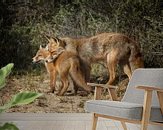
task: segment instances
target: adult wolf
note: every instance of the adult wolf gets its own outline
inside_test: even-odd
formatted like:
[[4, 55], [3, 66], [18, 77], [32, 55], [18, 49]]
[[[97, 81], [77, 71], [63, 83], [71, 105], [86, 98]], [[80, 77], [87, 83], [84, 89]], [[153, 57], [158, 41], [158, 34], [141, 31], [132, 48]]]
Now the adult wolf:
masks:
[[44, 48], [40, 47], [40, 48], [37, 52], [35, 57], [33, 57], [33, 62], [37, 62], [41, 60], [43, 60], [45, 63], [45, 67], [46, 65], [47, 70], [50, 74], [51, 89], [52, 91], [52, 93], [55, 89], [56, 75], [59, 74], [59, 76], [62, 82], [63, 83], [61, 88], [57, 95], [61, 96], [64, 95], [69, 85], [68, 76], [69, 73], [71, 77], [75, 83], [79, 86], [83, 88], [87, 91], [91, 91], [91, 87], [86, 84], [84, 77], [81, 72], [80, 69], [81, 68], [80, 65], [79, 60], [77, 55], [72, 52], [69, 52], [62, 48], [61, 47], [56, 50], [52, 53], [55, 55], [57, 55], [54, 61], [52, 62], [47, 62], [48, 58], [51, 54], [46, 48]]
[[90, 37], [86, 38], [74, 39], [69, 37], [61, 38], [52, 38], [48, 39], [49, 43], [48, 44], [48, 48], [51, 53], [57, 49], [58, 45], [63, 47], [67, 50], [76, 53], [80, 58], [81, 64], [83, 67], [83, 72], [86, 72], [86, 77], [88, 80], [90, 73], [90, 69], [91, 63], [97, 62], [99, 61], [103, 61], [106, 63], [110, 77], [109, 78], [108, 84], [112, 84], [115, 79], [115, 73], [116, 65], [118, 64], [122, 66], [125, 74], [129, 77], [130, 80], [132, 73], [135, 69], [136, 69], [144, 66], [139, 44], [125, 35], [118, 33], [103, 33]]

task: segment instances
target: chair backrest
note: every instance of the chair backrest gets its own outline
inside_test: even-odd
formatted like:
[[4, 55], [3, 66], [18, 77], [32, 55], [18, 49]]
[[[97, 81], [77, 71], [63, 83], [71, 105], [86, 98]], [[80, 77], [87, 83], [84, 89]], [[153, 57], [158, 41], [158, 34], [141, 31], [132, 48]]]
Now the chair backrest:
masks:
[[[143, 104], [144, 98], [144, 91], [139, 89], [134, 88], [137, 86], [147, 86], [163, 88], [163, 68], [141, 68], [143, 69], [139, 69], [135, 70], [133, 74], [132, 75], [131, 79], [128, 84], [126, 92], [122, 100], [123, 101], [127, 102]], [[158, 98], [156, 92], [153, 95], [152, 102], [152, 106], [159, 106]]]

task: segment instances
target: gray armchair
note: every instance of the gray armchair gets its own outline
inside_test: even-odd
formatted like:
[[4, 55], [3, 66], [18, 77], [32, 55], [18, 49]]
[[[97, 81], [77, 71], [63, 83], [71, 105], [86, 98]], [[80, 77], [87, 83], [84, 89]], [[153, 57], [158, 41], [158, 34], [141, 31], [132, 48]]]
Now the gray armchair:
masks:
[[[125, 94], [121, 102], [119, 101], [96, 100], [93, 100], [87, 101], [85, 107], [86, 111], [93, 113], [93, 117], [92, 130], [95, 130], [97, 125], [98, 117], [110, 118], [111, 119], [121, 121], [124, 130], [128, 130], [127, 129], [125, 122], [139, 124], [141, 124], [141, 130], [147, 130], [148, 124], [156, 125], [160, 125], [163, 126], [163, 69], [138, 69], [136, 70], [135, 70], [130, 80]], [[95, 95], [100, 95], [96, 93]]]

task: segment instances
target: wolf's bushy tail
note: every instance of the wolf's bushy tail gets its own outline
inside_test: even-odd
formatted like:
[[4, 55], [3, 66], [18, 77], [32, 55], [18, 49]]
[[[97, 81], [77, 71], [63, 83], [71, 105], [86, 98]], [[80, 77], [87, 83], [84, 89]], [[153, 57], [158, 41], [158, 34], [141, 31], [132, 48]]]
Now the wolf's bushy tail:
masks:
[[79, 86], [83, 88], [87, 91], [91, 91], [91, 87], [89, 87], [86, 83], [85, 79], [81, 72], [80, 68], [80, 64], [78, 63], [72, 63], [75, 64], [71, 66], [70, 71], [70, 75], [75, 83]]
[[129, 61], [132, 73], [135, 69], [139, 68], [143, 68], [144, 66], [143, 58], [140, 48], [139, 44], [134, 41], [132, 41], [132, 45], [131, 43], [129, 47], [130, 49], [131, 54], [130, 52], [130, 54]]

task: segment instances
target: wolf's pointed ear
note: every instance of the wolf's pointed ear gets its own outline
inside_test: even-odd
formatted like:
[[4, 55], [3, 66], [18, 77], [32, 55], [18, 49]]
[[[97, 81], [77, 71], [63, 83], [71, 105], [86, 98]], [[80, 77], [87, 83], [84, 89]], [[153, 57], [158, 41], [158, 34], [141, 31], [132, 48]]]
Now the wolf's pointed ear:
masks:
[[39, 49], [42, 49], [43, 48], [41, 44]]
[[45, 49], [48, 50], [49, 50], [48, 47], [48, 45], [46, 45]]
[[60, 45], [60, 41], [62, 41], [57, 37], [52, 37], [52, 38], [58, 47]]

